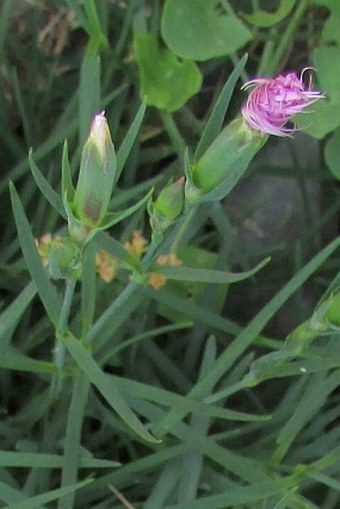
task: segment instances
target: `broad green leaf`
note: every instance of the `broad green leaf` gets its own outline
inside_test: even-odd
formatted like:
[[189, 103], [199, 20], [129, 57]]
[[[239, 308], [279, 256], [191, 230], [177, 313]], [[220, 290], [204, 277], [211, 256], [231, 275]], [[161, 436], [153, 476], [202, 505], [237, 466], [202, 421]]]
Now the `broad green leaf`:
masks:
[[246, 20], [255, 26], [267, 28], [272, 26], [276, 24], [285, 18], [290, 12], [294, 6], [296, 0], [281, 0], [278, 9], [274, 12], [267, 12], [260, 9], [255, 10], [252, 14], [248, 15], [245, 14], [243, 15]]
[[141, 92], [142, 99], [148, 104], [169, 112], [176, 111], [181, 107], [194, 95], [200, 90], [202, 81], [201, 73], [195, 63], [189, 60], [179, 60], [176, 55], [166, 48], [160, 46], [157, 36], [144, 34], [136, 37], [133, 44], [135, 57], [140, 70]]
[[49, 280], [45, 269], [42, 263], [36, 247], [35, 241], [32, 234], [29, 223], [18, 195], [13, 184], [10, 187], [12, 206], [21, 246], [26, 264], [32, 278], [35, 284], [40, 298], [51, 321], [56, 325], [58, 321], [61, 308], [60, 300], [55, 288]]
[[318, 83], [322, 92], [326, 93], [328, 99], [335, 103], [340, 103], [340, 48], [334, 47], [329, 47], [327, 48], [316, 48], [313, 53], [313, 62], [317, 72]]
[[304, 131], [317, 139], [321, 139], [340, 125], [340, 49], [336, 47], [325, 47], [321, 48], [316, 48], [313, 53], [313, 63], [317, 73], [318, 88], [326, 95], [326, 99], [313, 104], [309, 109], [311, 113], [297, 115], [297, 122], [298, 128]]
[[340, 3], [336, 0], [313, 0], [314, 3], [321, 6], [327, 7], [331, 12], [340, 16]]
[[340, 49], [335, 47], [328, 48], [316, 48], [313, 53], [313, 63], [317, 72], [318, 88], [326, 95], [326, 99], [319, 101], [308, 109], [309, 113], [297, 115], [296, 119], [297, 127], [317, 139], [321, 139], [340, 125]]
[[234, 283], [249, 278], [270, 262], [270, 258], [266, 258], [252, 270], [241, 273], [231, 273], [215, 270], [194, 268], [182, 266], [162, 266], [157, 267], [156, 272], [170, 279], [183, 281], [187, 281], [205, 283], [223, 284]]
[[340, 101], [334, 100], [329, 100], [327, 98], [310, 106], [308, 113], [301, 113], [295, 118], [298, 129], [301, 130], [317, 139], [321, 139], [340, 126]]
[[127, 425], [133, 431], [144, 440], [150, 443], [159, 443], [160, 441], [155, 438], [149, 433], [130, 408], [119, 393], [117, 389], [107, 375], [104, 374], [87, 349], [71, 334], [67, 332], [64, 336], [60, 335], [59, 339], [64, 342], [70, 353], [76, 362], [88, 377], [92, 383], [99, 391], [113, 409]]
[[161, 27], [162, 36], [168, 47], [178, 56], [192, 60], [203, 61], [225, 55], [229, 55], [234, 53], [245, 45], [251, 38], [251, 34], [241, 21], [233, 13], [219, 14], [217, 7], [219, 3], [217, 0], [167, 0], [163, 9]]
[[324, 155], [325, 155], [325, 160], [328, 167], [337, 180], [340, 180], [340, 128], [337, 128], [332, 135], [327, 141], [326, 143]]
[[322, 31], [321, 40], [323, 45], [331, 44], [335, 44], [340, 47], [340, 2], [336, 2], [339, 8], [339, 14], [331, 14], [324, 22]]
[[228, 79], [219, 95], [219, 96], [208, 120], [204, 127], [203, 132], [195, 153], [195, 160], [199, 159], [218, 135], [221, 130], [225, 116], [227, 112], [235, 85], [243, 70], [247, 61], [247, 55], [244, 55], [231, 74]]

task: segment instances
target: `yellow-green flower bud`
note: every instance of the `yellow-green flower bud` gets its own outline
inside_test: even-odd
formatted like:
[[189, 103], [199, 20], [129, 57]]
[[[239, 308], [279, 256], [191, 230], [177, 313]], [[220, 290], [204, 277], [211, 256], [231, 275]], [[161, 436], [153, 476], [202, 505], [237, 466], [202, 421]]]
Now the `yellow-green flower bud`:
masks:
[[225, 127], [198, 161], [190, 169], [190, 178], [191, 182], [187, 183], [186, 194], [188, 201], [199, 201], [199, 197], [209, 194], [209, 200], [219, 200], [228, 194], [242, 176], [247, 168], [250, 162], [269, 137], [253, 129], [244, 121], [242, 117], [238, 117]]
[[338, 293], [331, 297], [331, 298], [329, 302], [329, 306], [325, 315], [325, 317], [329, 323], [338, 327], [340, 326], [340, 293]]
[[72, 205], [72, 211], [76, 219], [82, 224], [91, 229], [100, 225], [107, 212], [114, 184], [117, 165], [117, 159], [110, 132], [104, 112], [95, 116], [92, 123], [89, 135], [84, 145], [82, 152], [80, 170]]
[[153, 231], [163, 231], [175, 221], [180, 214], [181, 214], [184, 202], [184, 177], [182, 177], [175, 182], [170, 182], [160, 193], [155, 202], [149, 203], [148, 210], [150, 218], [150, 223]]
[[70, 239], [66, 238], [61, 238], [50, 241], [49, 259], [48, 266], [51, 277], [55, 279], [77, 279], [80, 277], [82, 270], [82, 260], [80, 248]]

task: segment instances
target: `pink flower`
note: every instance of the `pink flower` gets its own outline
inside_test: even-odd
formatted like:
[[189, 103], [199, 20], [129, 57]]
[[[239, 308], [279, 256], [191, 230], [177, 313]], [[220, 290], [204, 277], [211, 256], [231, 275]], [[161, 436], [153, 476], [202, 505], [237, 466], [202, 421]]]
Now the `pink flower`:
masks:
[[246, 90], [250, 89], [249, 95], [246, 104], [242, 107], [241, 111], [244, 118], [250, 127], [261, 132], [278, 136], [289, 136], [297, 130], [294, 127], [290, 128], [285, 127], [286, 123], [292, 119], [298, 113], [303, 112], [305, 108], [312, 104], [320, 99], [325, 97], [322, 93], [316, 90], [312, 90], [312, 81], [306, 86], [303, 82], [303, 74], [309, 68], [305, 68], [301, 74], [299, 79], [295, 73], [290, 73], [286, 75], [280, 75], [275, 78], [259, 78], [248, 81], [241, 89]]

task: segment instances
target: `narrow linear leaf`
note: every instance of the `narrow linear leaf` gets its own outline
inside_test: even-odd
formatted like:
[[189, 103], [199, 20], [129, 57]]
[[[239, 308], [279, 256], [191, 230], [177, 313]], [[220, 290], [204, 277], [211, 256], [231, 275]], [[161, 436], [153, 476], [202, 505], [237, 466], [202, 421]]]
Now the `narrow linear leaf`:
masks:
[[49, 362], [45, 361], [35, 360], [20, 354], [1, 353], [0, 358], [0, 368], [8, 370], [20, 371], [36, 373], [44, 373], [54, 375], [58, 374], [58, 370], [54, 363]]
[[8, 307], [0, 316], [0, 340], [9, 330], [9, 329], [15, 326], [17, 322], [33, 299], [37, 292], [35, 284], [32, 282], [27, 285], [13, 302]]
[[[0, 451], [0, 467], [33, 468], [62, 468], [64, 463], [64, 456], [55, 455], [55, 454], [32, 453], [28, 453], [8, 451]], [[79, 457], [79, 468], [110, 468], [120, 466], [119, 462], [85, 457], [86, 458]]]
[[61, 197], [57, 194], [49, 183], [45, 178], [35, 163], [33, 157], [33, 153], [31, 148], [29, 154], [29, 162], [30, 168], [36, 183], [41, 192], [46, 199], [58, 213], [60, 215], [64, 218], [66, 218], [66, 214]]
[[75, 190], [72, 180], [71, 174], [71, 170], [69, 162], [68, 153], [68, 143], [66, 139], [63, 146], [62, 163], [62, 194], [63, 198], [66, 195], [70, 202], [73, 198]]
[[93, 481], [93, 479], [87, 479], [80, 482], [66, 487], [47, 492], [43, 494], [27, 498], [24, 500], [18, 502], [12, 503], [3, 509], [33, 509], [40, 508], [41, 504], [47, 503], [58, 499], [68, 494], [80, 489]]
[[89, 33], [90, 38], [93, 42], [99, 49], [103, 49], [108, 47], [108, 42], [106, 37], [101, 28], [100, 21], [98, 16], [96, 4], [94, 0], [83, 0], [83, 6], [85, 11], [87, 15], [87, 25], [89, 30], [88, 35]]
[[13, 212], [18, 232], [20, 244], [22, 249], [25, 261], [31, 276], [36, 286], [40, 298], [51, 320], [56, 326], [61, 309], [61, 304], [56, 290], [48, 278], [44, 267], [39, 256], [31, 230], [25, 213], [19, 197], [13, 184], [11, 182], [10, 190]]
[[156, 272], [172, 280], [187, 281], [204, 283], [225, 284], [234, 283], [249, 278], [270, 262], [270, 257], [268, 257], [251, 270], [240, 273], [230, 273], [216, 270], [185, 267], [185, 266], [158, 266]]
[[114, 376], [113, 378], [118, 388], [124, 392], [152, 402], [162, 406], [169, 407], [178, 405], [182, 409], [186, 409], [188, 413], [190, 412], [197, 415], [221, 418], [222, 419], [247, 422], [258, 421], [267, 421], [271, 419], [271, 415], [256, 415], [248, 413], [225, 409], [192, 399], [163, 389], [124, 378]]
[[126, 322], [131, 313], [138, 307], [141, 301], [142, 297], [139, 293], [140, 285], [132, 280], [108, 307], [95, 322], [83, 340], [85, 344], [91, 344], [95, 342], [94, 348], [101, 348], [122, 323]]
[[84, 143], [87, 136], [90, 124], [94, 114], [99, 113], [100, 103], [100, 58], [97, 52], [98, 48], [89, 42], [87, 46], [81, 67], [80, 75], [79, 98], [79, 142], [81, 147]]
[[251, 486], [243, 486], [239, 488], [230, 489], [222, 493], [215, 495], [203, 497], [195, 501], [191, 502], [181, 503], [167, 506], [167, 509], [223, 509], [236, 507], [241, 505], [245, 507], [244, 503], [249, 507], [254, 507], [254, 505], [248, 505], [266, 499], [275, 495], [281, 495], [288, 489], [292, 487], [294, 481], [288, 478], [287, 479], [277, 480], [257, 483]]
[[92, 358], [87, 349], [71, 334], [68, 333], [63, 336], [59, 335], [59, 339], [64, 342], [73, 358], [113, 409], [122, 419], [127, 425], [133, 431], [144, 440], [150, 443], [160, 443], [160, 441], [153, 437], [145, 428], [121, 396], [116, 388], [108, 376], [104, 374], [96, 362]]
[[190, 300], [162, 289], [158, 290], [155, 290], [150, 287], [143, 287], [142, 291], [144, 295], [154, 300], [158, 303], [162, 304], [182, 313], [193, 319], [195, 322], [204, 324], [222, 331], [228, 334], [237, 335], [241, 329], [237, 324], [203, 307], [193, 303]]
[[[283, 305], [303, 284], [333, 253], [340, 245], [340, 236], [330, 243], [314, 257], [295, 275], [282, 288], [260, 311], [239, 334], [217, 359], [212, 368], [205, 375], [202, 379], [198, 381], [189, 394], [190, 397], [199, 397], [207, 393], [210, 388], [214, 386], [233, 364], [247, 349], [272, 317]], [[165, 432], [173, 427], [179, 420], [183, 419], [185, 412], [180, 412], [176, 409], [173, 410], [158, 425], [154, 432], [158, 434]]]
[[248, 54], [245, 54], [234, 69], [221, 91], [208, 120], [204, 127], [203, 132], [195, 153], [195, 160], [198, 160], [203, 154], [221, 131], [224, 119], [228, 109], [235, 86], [246, 64], [248, 58]]
[[117, 153], [117, 166], [115, 180], [117, 182], [122, 172], [124, 166], [139, 132], [145, 113], [147, 106], [147, 104], [143, 102], [140, 107], [120, 147]]
[[[1, 481], [0, 482], [0, 501], [9, 504], [13, 503], [18, 502], [24, 499], [26, 497], [19, 490], [15, 489], [11, 486], [8, 485]], [[41, 507], [38, 509], [46, 509], [45, 507]]]
[[138, 210], [146, 203], [153, 193], [153, 189], [150, 190], [143, 198], [133, 205], [124, 210], [110, 213], [108, 213], [104, 219], [100, 228], [102, 229], [106, 229], [120, 222], [124, 219], [128, 217]]
[[139, 266], [138, 260], [131, 255], [121, 244], [112, 237], [107, 234], [103, 232], [99, 232], [94, 239], [97, 247], [106, 251], [117, 259], [125, 262], [132, 267], [138, 270]]
[[310, 276], [325, 262], [340, 245], [340, 237], [330, 243], [313, 258], [295, 275], [284, 286], [261, 310], [249, 323], [219, 357], [214, 366], [205, 376], [202, 380], [198, 382], [191, 394], [196, 396], [202, 392], [204, 393], [219, 380], [222, 375], [227, 372], [235, 361], [246, 349], [258, 335], [269, 320]]
[[[78, 470], [79, 464], [78, 459], [81, 454], [81, 435], [86, 407], [87, 405], [90, 388], [90, 381], [82, 371], [75, 379], [70, 404], [68, 410], [65, 438], [64, 439], [64, 462], [61, 474], [61, 487], [66, 486], [71, 483], [77, 482], [78, 478]], [[71, 493], [59, 500], [58, 509], [69, 509], [74, 507], [75, 497], [75, 493]]]

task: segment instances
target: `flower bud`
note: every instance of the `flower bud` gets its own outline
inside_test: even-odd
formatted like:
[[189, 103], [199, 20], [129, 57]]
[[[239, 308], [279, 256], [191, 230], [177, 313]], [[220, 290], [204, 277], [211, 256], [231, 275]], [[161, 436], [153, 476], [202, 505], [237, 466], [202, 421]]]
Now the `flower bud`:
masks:
[[325, 315], [325, 317], [329, 323], [330, 323], [335, 326], [339, 327], [340, 325], [340, 293], [336, 294], [330, 298], [329, 302], [329, 306]]
[[168, 228], [177, 218], [181, 214], [184, 202], [184, 177], [180, 177], [176, 182], [170, 182], [160, 193], [155, 202], [149, 203], [148, 210], [150, 218], [150, 223], [153, 231], [161, 232]]
[[226, 196], [242, 176], [244, 172], [253, 158], [266, 141], [267, 137], [249, 127], [247, 123], [243, 121], [242, 117], [238, 117], [224, 128], [196, 164], [192, 165], [190, 169], [190, 181], [187, 185], [186, 192], [186, 196], [189, 201], [198, 201], [201, 194], [201, 196], [216, 190], [216, 193], [211, 193], [211, 198], [207, 196], [207, 199], [218, 200]]
[[72, 211], [76, 219], [87, 228], [92, 229], [100, 225], [107, 212], [114, 184], [117, 165], [117, 159], [106, 118], [104, 112], [95, 116], [92, 123], [89, 135], [84, 145], [82, 152], [79, 176], [72, 205]]
[[76, 279], [80, 276], [82, 268], [81, 253], [79, 248], [71, 239], [55, 234], [47, 233], [35, 240], [39, 255], [44, 266], [46, 266], [51, 277], [55, 279], [61, 279], [70, 277]]

